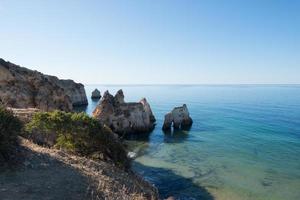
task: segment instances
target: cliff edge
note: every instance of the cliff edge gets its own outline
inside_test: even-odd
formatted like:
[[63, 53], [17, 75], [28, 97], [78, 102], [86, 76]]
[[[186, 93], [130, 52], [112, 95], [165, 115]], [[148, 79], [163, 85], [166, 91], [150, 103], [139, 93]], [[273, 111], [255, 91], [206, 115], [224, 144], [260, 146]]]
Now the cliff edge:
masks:
[[44, 111], [48, 111], [57, 109], [67, 111], [73, 110], [73, 106], [84, 105], [88, 103], [83, 84], [76, 83], [72, 80], [61, 80], [54, 76], [47, 75], [14, 64], [6, 61], [0, 58], [0, 100], [6, 107], [23, 108], [37, 108]]

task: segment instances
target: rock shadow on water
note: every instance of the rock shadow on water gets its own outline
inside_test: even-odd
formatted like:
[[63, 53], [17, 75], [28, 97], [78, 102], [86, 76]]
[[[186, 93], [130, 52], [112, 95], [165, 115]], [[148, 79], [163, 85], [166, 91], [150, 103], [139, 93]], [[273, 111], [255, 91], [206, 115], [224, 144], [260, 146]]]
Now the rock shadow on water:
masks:
[[134, 162], [133, 168], [141, 174], [145, 179], [153, 184], [158, 188], [159, 192], [161, 198], [165, 199], [171, 197], [175, 198], [176, 200], [180, 200], [184, 199], [189, 200], [199, 199], [204, 200], [214, 200], [214, 197], [205, 188], [195, 184], [191, 178], [186, 178], [176, 174], [172, 170], [156, 167], [146, 166], [140, 163]]
[[88, 105], [84, 105], [74, 106], [73, 108], [75, 112], [84, 112], [88, 114], [91, 114], [92, 113], [94, 108], [97, 106], [100, 101], [99, 99], [91, 99], [91, 102], [90, 100]]
[[149, 132], [147, 132], [135, 134], [125, 134], [123, 138], [123, 139], [131, 141], [138, 141], [149, 142], [150, 140], [150, 136], [153, 131]]
[[164, 131], [164, 142], [167, 143], [181, 143], [188, 139], [190, 137], [189, 130], [183, 130], [179, 129], [177, 130], [176, 129], [172, 130]]

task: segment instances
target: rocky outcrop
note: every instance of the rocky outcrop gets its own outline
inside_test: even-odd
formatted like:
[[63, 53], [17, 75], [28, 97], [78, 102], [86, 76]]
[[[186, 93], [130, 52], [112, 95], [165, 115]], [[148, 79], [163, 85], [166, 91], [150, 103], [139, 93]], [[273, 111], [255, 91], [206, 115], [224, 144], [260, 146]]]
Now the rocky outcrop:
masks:
[[0, 99], [3, 103], [5, 105], [9, 107], [20, 108], [37, 108], [46, 111], [57, 109], [67, 111], [71, 111], [74, 106], [87, 104], [87, 100], [83, 84], [78, 84], [71, 80], [61, 80], [54, 76], [45, 75], [37, 71], [30, 70], [28, 69], [0, 59]]
[[152, 131], [155, 125], [155, 118], [153, 114], [149, 104], [145, 98], [140, 101], [141, 102], [135, 103], [126, 103], [124, 100], [124, 95], [122, 90], [119, 90], [114, 97], [107, 90], [104, 94], [99, 104], [93, 112], [93, 116], [97, 118], [100, 122], [109, 126], [112, 130], [120, 135], [131, 133], [135, 133], [148, 132]]
[[92, 93], [92, 94], [91, 98], [94, 99], [100, 99], [101, 98], [101, 94], [99, 90], [97, 89], [95, 89]]
[[60, 80], [57, 82], [59, 86], [63, 88], [67, 96], [69, 96], [73, 105], [74, 106], [78, 106], [87, 105], [88, 103], [85, 90], [84, 87], [84, 85], [80, 83], [76, 83], [72, 80]]
[[188, 108], [187, 108], [186, 104], [182, 104], [184, 105], [180, 107], [175, 107], [171, 112], [166, 114], [163, 126], [163, 130], [170, 130], [173, 124], [174, 129], [187, 129], [192, 125], [193, 121], [189, 114]]

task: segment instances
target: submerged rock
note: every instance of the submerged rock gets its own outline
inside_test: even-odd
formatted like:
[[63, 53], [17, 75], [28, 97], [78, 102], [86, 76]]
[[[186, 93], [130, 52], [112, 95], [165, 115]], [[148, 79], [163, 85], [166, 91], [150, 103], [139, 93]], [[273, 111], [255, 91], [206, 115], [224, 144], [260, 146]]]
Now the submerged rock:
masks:
[[85, 105], [88, 103], [83, 85], [70, 80], [61, 80], [54, 76], [45, 75], [39, 72], [28, 69], [0, 59], [0, 98], [5, 106], [17, 108], [37, 108], [43, 111], [47, 111], [57, 109], [67, 111], [71, 111], [75, 105]]
[[156, 121], [149, 104], [144, 97], [140, 102], [128, 103], [124, 102], [124, 95], [122, 90], [119, 90], [114, 97], [107, 90], [104, 94], [100, 102], [96, 108], [93, 112], [93, 116], [98, 119], [101, 123], [105, 124], [111, 128], [112, 130], [120, 135], [131, 133], [149, 132], [153, 130], [155, 125], [155, 121]]
[[99, 90], [97, 89], [95, 89], [92, 93], [92, 94], [91, 98], [96, 99], [100, 99], [101, 98], [101, 94]]
[[187, 129], [192, 125], [193, 121], [191, 117], [189, 116], [189, 112], [187, 107], [186, 104], [182, 104], [184, 105], [180, 107], [175, 107], [171, 112], [166, 114], [162, 130], [170, 130], [173, 124], [174, 129]]

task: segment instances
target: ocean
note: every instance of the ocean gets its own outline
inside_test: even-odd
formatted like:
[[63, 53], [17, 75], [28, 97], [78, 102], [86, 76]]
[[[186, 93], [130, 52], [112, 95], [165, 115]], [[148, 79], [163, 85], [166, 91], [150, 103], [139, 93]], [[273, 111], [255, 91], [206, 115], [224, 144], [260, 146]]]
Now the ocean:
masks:
[[[91, 91], [97, 87], [103, 94], [106, 89], [113, 94], [119, 89], [123, 89], [126, 101], [138, 101], [145, 96], [151, 106], [157, 121], [156, 127], [153, 132], [129, 137], [125, 142], [129, 149], [137, 154], [133, 164], [133, 169], [139, 173], [147, 180], [157, 186], [162, 197], [172, 196], [178, 199], [254, 200], [300, 200], [300, 85], [130, 85], [85, 85], [86, 91], [89, 98], [89, 106], [83, 110], [90, 115], [98, 102], [90, 99]], [[162, 130], [164, 115], [176, 106], [180, 106], [186, 103], [194, 123], [189, 131], [178, 131], [166, 134]]]

